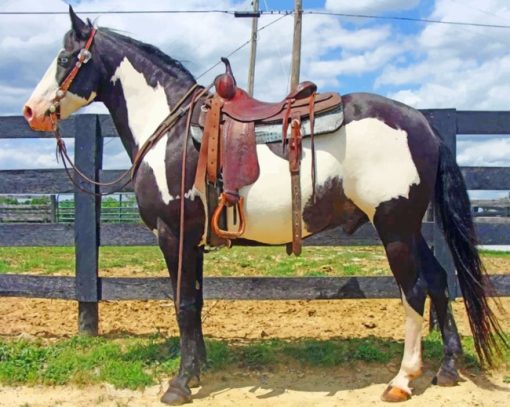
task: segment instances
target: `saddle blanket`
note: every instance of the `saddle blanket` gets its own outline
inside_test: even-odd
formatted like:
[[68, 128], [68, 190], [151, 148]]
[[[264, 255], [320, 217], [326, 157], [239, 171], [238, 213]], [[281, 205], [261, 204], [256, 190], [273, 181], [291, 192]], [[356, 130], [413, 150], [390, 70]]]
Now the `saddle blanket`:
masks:
[[[338, 108], [322, 113], [316, 114], [314, 122], [314, 135], [317, 136], [323, 134], [331, 133], [339, 129], [343, 123], [344, 116], [342, 104], [337, 107]], [[265, 124], [256, 124], [255, 128], [256, 144], [264, 144], [276, 142], [281, 142], [282, 138], [282, 121]], [[191, 128], [191, 136], [197, 143], [201, 143], [203, 135], [203, 128], [197, 125], [193, 125]], [[301, 125], [301, 133], [302, 137], [310, 137], [310, 128], [309, 119], [303, 119]], [[290, 136], [291, 126], [289, 125], [287, 136]]]

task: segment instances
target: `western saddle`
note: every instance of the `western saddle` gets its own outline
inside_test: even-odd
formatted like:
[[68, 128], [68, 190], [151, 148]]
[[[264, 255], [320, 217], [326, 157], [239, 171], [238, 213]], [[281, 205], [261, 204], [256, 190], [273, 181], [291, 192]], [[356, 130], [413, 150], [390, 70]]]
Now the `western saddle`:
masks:
[[[200, 122], [203, 126], [203, 133], [195, 181], [195, 187], [207, 196], [211, 224], [209, 243], [214, 245], [220, 243], [230, 245], [230, 240], [241, 237], [246, 229], [243, 198], [239, 194], [239, 189], [256, 182], [260, 172], [256, 149], [255, 126], [280, 123], [282, 127], [282, 135], [281, 139], [283, 151], [287, 150], [291, 177], [292, 203], [292, 245], [287, 246], [288, 253], [301, 254], [301, 211], [300, 166], [302, 145], [301, 122], [307, 118], [310, 124], [313, 196], [315, 200], [315, 169], [314, 124], [316, 113], [320, 114], [341, 108], [341, 96], [336, 93], [326, 93], [318, 94], [316, 85], [308, 81], [302, 83], [282, 101], [275, 103], [262, 102], [253, 98], [237, 86], [229, 62], [226, 58], [222, 58], [227, 72], [218, 76], [214, 82], [216, 93], [207, 99], [203, 106]], [[237, 231], [226, 230], [224, 207], [235, 207], [234, 213], [239, 215]]]

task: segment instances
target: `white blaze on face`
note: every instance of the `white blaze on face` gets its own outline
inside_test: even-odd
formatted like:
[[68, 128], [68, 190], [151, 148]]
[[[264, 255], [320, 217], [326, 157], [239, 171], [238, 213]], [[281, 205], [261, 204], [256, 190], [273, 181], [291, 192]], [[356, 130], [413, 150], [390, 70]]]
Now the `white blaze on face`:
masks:
[[377, 207], [382, 203], [398, 197], [408, 198], [411, 185], [420, 183], [420, 178], [410, 152], [408, 144], [407, 132], [401, 130], [397, 130], [374, 118], [368, 118], [346, 124], [346, 154], [344, 164], [344, 189], [346, 196], [368, 215], [372, 222]]
[[[136, 70], [126, 56], [120, 64], [111, 80], [114, 84], [118, 79], [122, 87], [126, 103], [129, 127], [132, 133], [137, 146], [141, 147], [159, 125], [167, 116], [170, 112], [164, 88], [159, 83], [154, 88], [148, 85], [144, 75]], [[147, 164], [151, 167], [161, 194], [162, 200], [167, 204], [175, 198], [171, 196], [168, 187], [166, 173], [166, 165], [165, 161], [166, 153], [167, 135], [164, 135], [155, 146], [148, 151], [143, 160]]]
[[[34, 90], [27, 103], [32, 109], [37, 116], [42, 116], [47, 112], [55, 97], [59, 87], [56, 77], [58, 65], [57, 65], [58, 55], [51, 63], [43, 77]], [[68, 91], [65, 96], [60, 102], [60, 115], [61, 119], [65, 119], [82, 107], [92, 102], [96, 98], [96, 93], [92, 92], [89, 98], [84, 98], [72, 93]]]
[[30, 96], [29, 101], [33, 101], [35, 103], [39, 103], [43, 101], [50, 102], [55, 96], [58, 89], [58, 84], [56, 79], [57, 67], [57, 63], [58, 55], [51, 63], [48, 68], [44, 75]]
[[420, 375], [422, 366], [421, 353], [421, 342], [423, 323], [423, 317], [416, 312], [409, 304], [406, 299], [404, 294], [401, 294], [406, 316], [405, 323], [405, 340], [404, 353], [400, 370], [395, 378], [390, 383], [391, 385], [403, 390], [409, 394], [411, 394], [410, 381]]

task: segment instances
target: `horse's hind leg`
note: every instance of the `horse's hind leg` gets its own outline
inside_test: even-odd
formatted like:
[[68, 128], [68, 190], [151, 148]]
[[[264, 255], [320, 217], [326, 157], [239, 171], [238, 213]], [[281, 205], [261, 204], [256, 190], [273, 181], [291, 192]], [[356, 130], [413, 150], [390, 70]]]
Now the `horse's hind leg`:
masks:
[[[168, 389], [161, 399], [163, 403], [175, 405], [191, 402], [191, 392], [189, 386], [199, 377], [201, 365], [206, 361], [205, 346], [202, 333], [201, 314], [203, 304], [202, 285], [202, 275], [203, 253], [202, 249], [198, 247], [184, 247], [182, 283], [180, 297], [180, 306], [177, 311], [177, 319], [180, 335], [180, 345], [181, 359], [179, 371], [172, 380]], [[159, 220], [158, 225], [159, 243], [164, 255], [171, 277], [173, 292], [175, 297], [177, 283], [178, 249], [178, 239], [164, 223]]]
[[462, 348], [461, 343], [455, 322], [449, 304], [447, 292], [447, 273], [434, 256], [424, 239], [420, 236], [420, 240], [418, 246], [420, 258], [424, 275], [427, 282], [428, 290], [432, 303], [436, 311], [437, 318], [443, 341], [444, 347], [444, 358], [441, 366], [433, 382], [442, 386], [452, 386], [457, 384], [459, 380], [459, 375], [456, 366], [456, 362], [458, 358], [462, 353]]
[[382, 238], [391, 269], [400, 287], [405, 313], [405, 339], [404, 352], [399, 372], [391, 381], [382, 395], [382, 400], [392, 402], [408, 400], [412, 393], [410, 382], [421, 374], [422, 363], [421, 354], [421, 344], [424, 307], [426, 296], [426, 286], [418, 271], [415, 253], [416, 247], [414, 236], [394, 237], [392, 238]]
[[[427, 291], [426, 282], [420, 269], [420, 263], [418, 253], [418, 242], [420, 234], [421, 215], [412, 216], [404, 200], [389, 202], [378, 207], [373, 221], [385, 248], [390, 267], [400, 289], [405, 312], [405, 339], [404, 352], [399, 372], [389, 383], [381, 398], [385, 401], [397, 402], [409, 399], [412, 393], [410, 386], [410, 382], [421, 374], [422, 363], [421, 354], [421, 344], [424, 308]], [[404, 214], [408, 216], [407, 220], [399, 218]]]

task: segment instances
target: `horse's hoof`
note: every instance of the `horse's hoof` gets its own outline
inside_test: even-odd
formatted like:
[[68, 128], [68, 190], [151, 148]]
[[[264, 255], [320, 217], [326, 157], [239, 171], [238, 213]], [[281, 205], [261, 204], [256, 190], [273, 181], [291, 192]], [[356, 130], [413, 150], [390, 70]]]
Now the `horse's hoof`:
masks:
[[439, 371], [432, 381], [433, 384], [444, 387], [450, 387], [458, 385], [460, 377], [456, 369], [444, 369], [442, 366]]
[[387, 402], [401, 402], [406, 401], [410, 399], [411, 395], [405, 391], [397, 387], [391, 386], [393, 385], [388, 385], [388, 386], [384, 392], [381, 397], [381, 400]]
[[189, 379], [188, 386], [191, 388], [196, 388], [200, 386], [201, 384], [200, 378], [199, 376], [195, 376]]
[[192, 402], [191, 393], [190, 389], [182, 389], [182, 388], [170, 385], [170, 386], [163, 396], [161, 397], [160, 402], [170, 405], [180, 405]]

